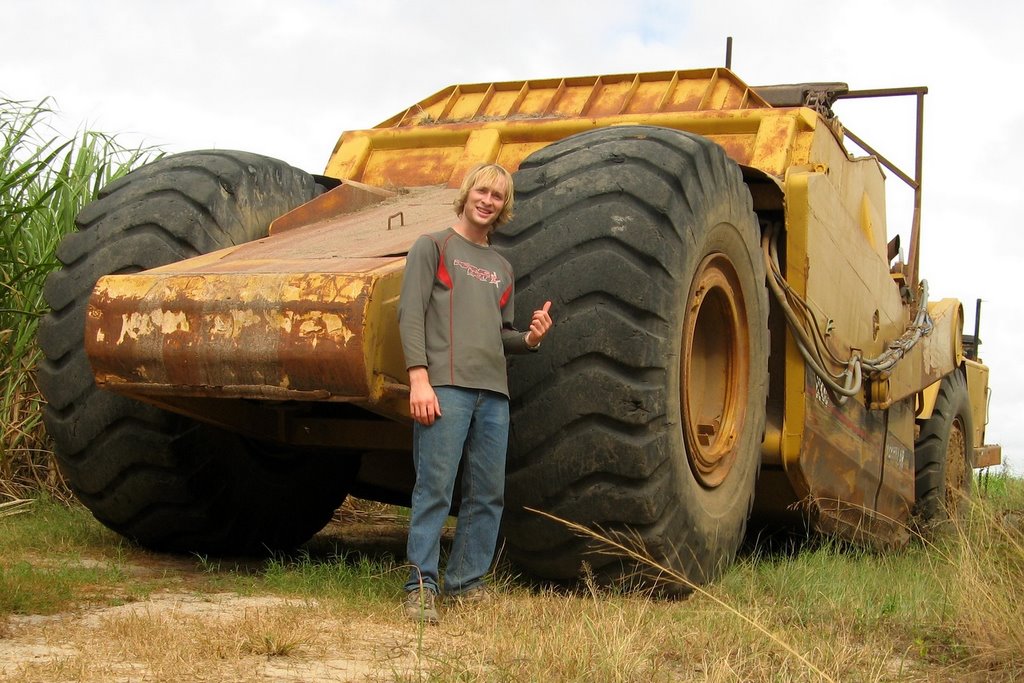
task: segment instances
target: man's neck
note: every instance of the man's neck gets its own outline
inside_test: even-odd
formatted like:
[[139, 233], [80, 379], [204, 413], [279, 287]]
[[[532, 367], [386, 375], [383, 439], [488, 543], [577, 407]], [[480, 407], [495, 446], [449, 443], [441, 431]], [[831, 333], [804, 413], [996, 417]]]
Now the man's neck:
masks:
[[456, 232], [469, 241], [484, 246], [488, 245], [488, 237], [490, 230], [490, 226], [483, 226], [463, 220], [459, 220], [453, 227]]

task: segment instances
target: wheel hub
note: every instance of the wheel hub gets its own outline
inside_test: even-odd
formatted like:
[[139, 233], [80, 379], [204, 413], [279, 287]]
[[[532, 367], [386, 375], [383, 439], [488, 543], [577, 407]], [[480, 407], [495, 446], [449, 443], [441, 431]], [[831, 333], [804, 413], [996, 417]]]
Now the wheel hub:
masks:
[[683, 329], [680, 387], [684, 434], [688, 461], [695, 477], [706, 487], [716, 487], [726, 479], [736, 459], [737, 444], [746, 418], [746, 396], [749, 374], [749, 334], [743, 294], [735, 268], [726, 254], [714, 253], [705, 257], [697, 268], [688, 297]]
[[946, 512], [950, 518], [954, 518], [967, 489], [966, 470], [966, 437], [963, 422], [958, 416], [951, 425], [947, 448], [945, 480], [945, 498]]

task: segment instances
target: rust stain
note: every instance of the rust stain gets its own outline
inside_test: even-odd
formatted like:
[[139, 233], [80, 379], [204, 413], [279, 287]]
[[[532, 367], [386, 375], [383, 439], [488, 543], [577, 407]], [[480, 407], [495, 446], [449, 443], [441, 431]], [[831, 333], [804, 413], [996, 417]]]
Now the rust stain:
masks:
[[392, 191], [365, 185], [353, 181], [349, 181], [300, 206], [275, 220], [271, 225], [270, 234], [279, 234], [289, 230], [356, 212], [384, 201], [396, 194]]
[[[369, 393], [363, 351], [363, 324], [372, 278], [359, 274], [245, 274], [198, 277], [153, 272], [125, 276], [123, 296], [116, 278], [101, 291], [94, 292], [87, 321], [88, 353], [99, 381], [160, 387], [188, 387], [197, 395], [216, 395], [221, 387], [273, 387], [299, 391], [314, 391], [349, 397]], [[131, 293], [145, 290], [159, 295], [140, 299]], [[139, 280], [149, 280], [149, 286], [142, 286]]]

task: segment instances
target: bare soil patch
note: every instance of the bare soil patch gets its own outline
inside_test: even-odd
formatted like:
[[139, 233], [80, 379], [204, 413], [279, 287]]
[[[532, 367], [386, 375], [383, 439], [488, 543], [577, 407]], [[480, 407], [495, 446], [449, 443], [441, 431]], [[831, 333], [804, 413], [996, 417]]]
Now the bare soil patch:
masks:
[[[209, 578], [196, 557], [165, 555], [139, 550], [117, 561], [118, 569], [127, 575], [126, 581], [158, 579], [159, 588], [143, 599], [120, 604], [86, 605], [55, 615], [15, 615], [0, 624], [0, 681], [149, 681], [184, 680], [241, 681], [382, 681], [415, 679], [430, 666], [422, 654], [430, 651], [430, 642], [446, 636], [443, 629], [422, 629], [404, 619], [397, 600], [374, 613], [366, 607], [346, 607], [315, 600], [266, 595], [242, 595], [232, 592], [209, 592]], [[342, 545], [349, 552], [402, 557], [406, 530], [402, 521], [380, 516], [371, 522], [348, 519], [343, 524], [331, 523], [313, 542], [310, 547]], [[83, 567], [106, 568], [112, 561], [88, 557], [75, 560]], [[52, 558], [25, 558], [35, 566], [45, 566]]]
[[[421, 668], [417, 629], [393, 618], [332, 619], [312, 605], [269, 596], [245, 597], [234, 594], [201, 595], [163, 591], [143, 601], [121, 606], [89, 609], [51, 616], [20, 616], [9, 620], [6, 637], [0, 643], [0, 675], [4, 680], [33, 681], [71, 680], [100, 681], [175, 680], [270, 681], [344, 681], [391, 680], [412, 675]], [[268, 642], [290, 617], [304, 619], [298, 612], [307, 612], [317, 622], [292, 627], [293, 644], [286, 652], [274, 653]], [[253, 634], [245, 621], [263, 621], [264, 631]]]

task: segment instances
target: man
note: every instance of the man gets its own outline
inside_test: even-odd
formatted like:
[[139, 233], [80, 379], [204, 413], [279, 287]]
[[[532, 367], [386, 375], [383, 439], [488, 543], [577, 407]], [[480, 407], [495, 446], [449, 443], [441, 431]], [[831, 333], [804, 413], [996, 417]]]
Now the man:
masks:
[[476, 601], [488, 597], [483, 580], [493, 559], [503, 507], [505, 464], [509, 424], [508, 393], [505, 353], [537, 350], [551, 326], [550, 301], [534, 313], [526, 333], [513, 328], [514, 275], [509, 262], [490, 247], [490, 232], [511, 219], [514, 189], [511, 175], [498, 164], [483, 164], [469, 170], [454, 205], [458, 220], [451, 228], [419, 237], [408, 254], [399, 307], [400, 329], [410, 384], [410, 411], [415, 422], [413, 454], [416, 472], [407, 553], [412, 568], [406, 587], [405, 609], [410, 619], [437, 623], [435, 598], [439, 591], [440, 536], [450, 509], [459, 463], [465, 459], [456, 534], [445, 575], [445, 595], [461, 601]]

